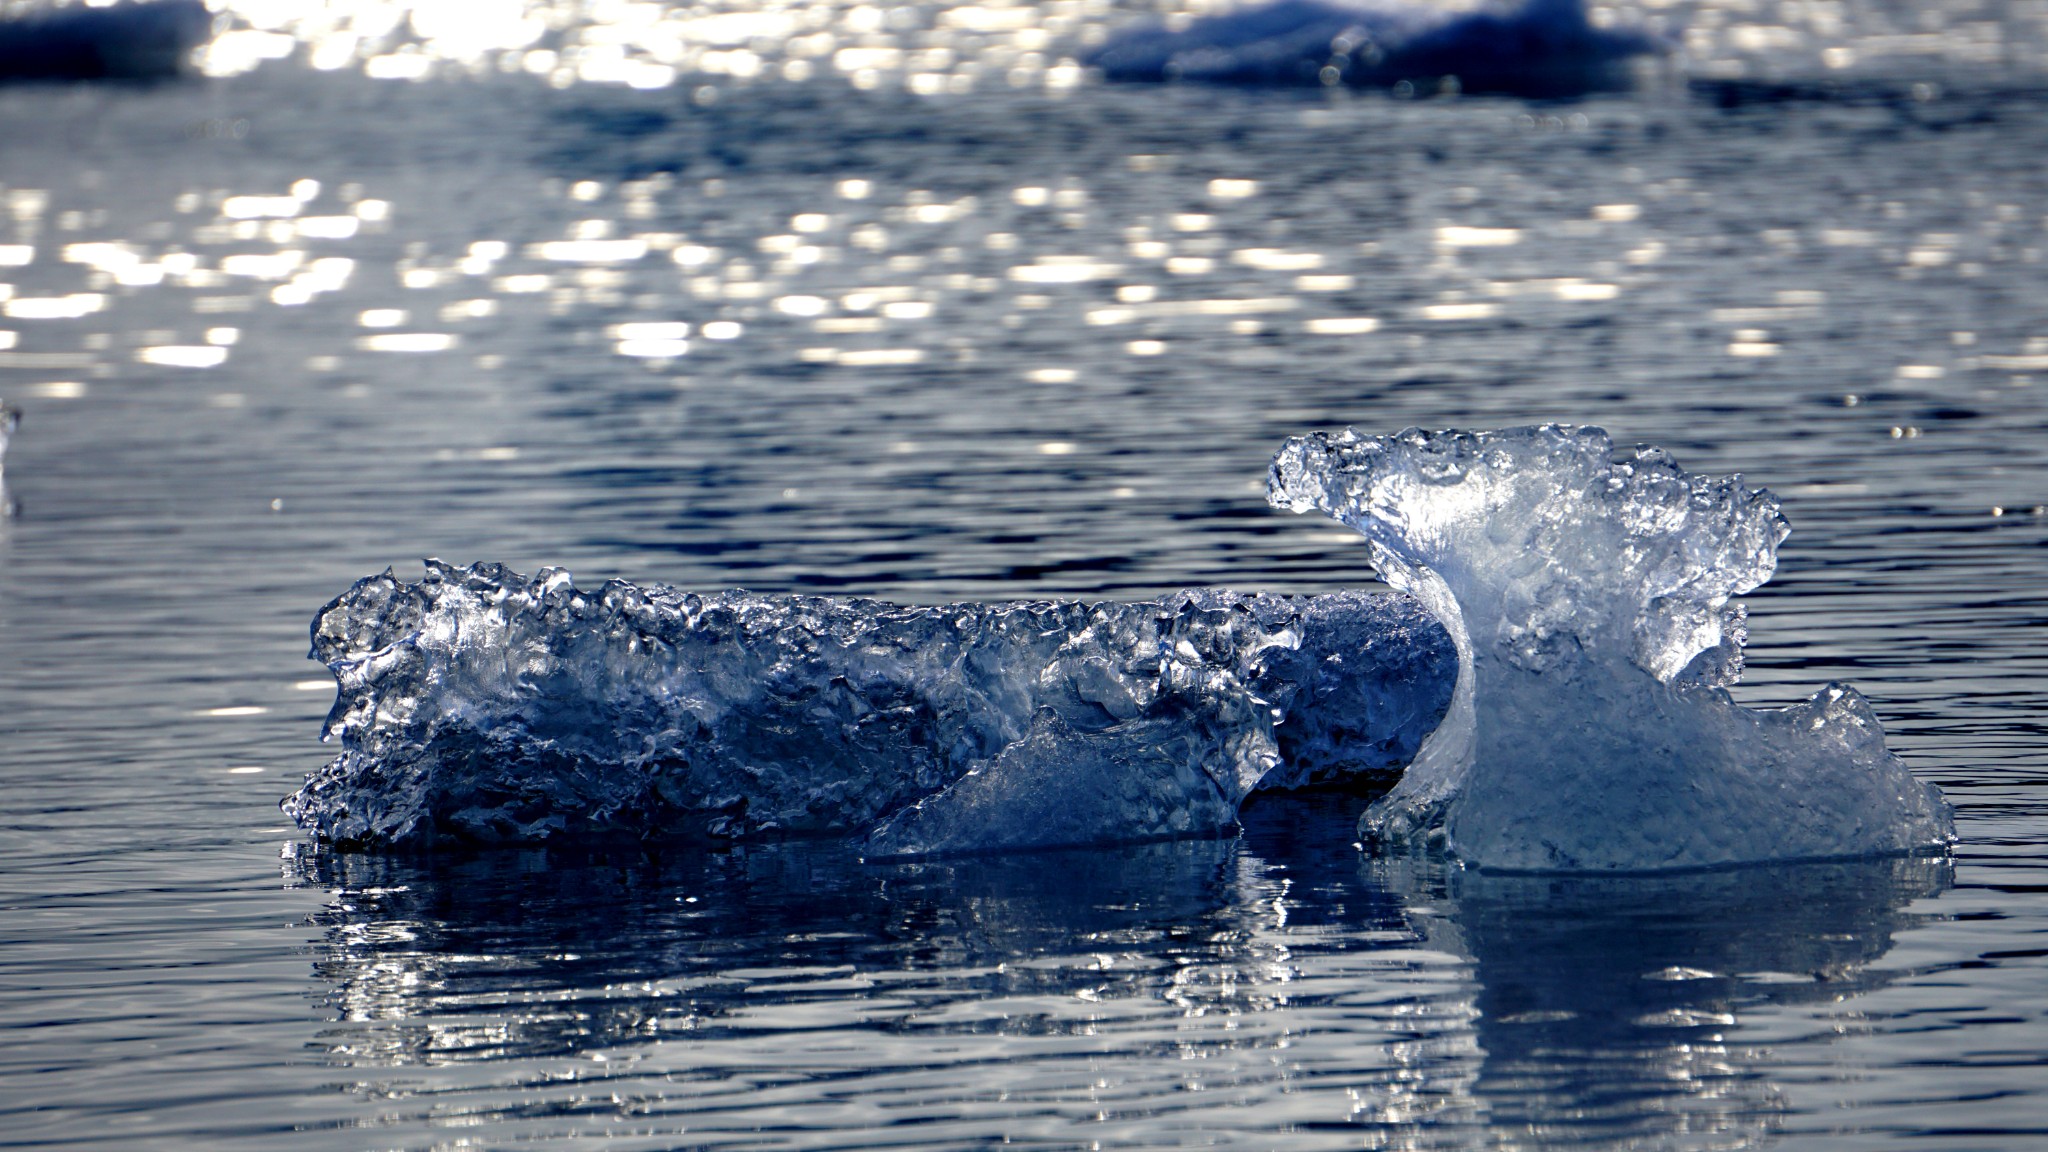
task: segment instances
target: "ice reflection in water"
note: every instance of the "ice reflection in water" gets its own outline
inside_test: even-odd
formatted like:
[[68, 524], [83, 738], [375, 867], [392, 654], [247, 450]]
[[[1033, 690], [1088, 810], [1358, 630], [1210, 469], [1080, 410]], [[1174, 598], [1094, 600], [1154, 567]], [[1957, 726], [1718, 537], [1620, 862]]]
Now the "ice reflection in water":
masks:
[[[397, 1123], [457, 1120], [501, 1141], [573, 1118], [651, 1141], [678, 1133], [709, 1146], [823, 1146], [887, 1124], [892, 1145], [926, 1146], [998, 1139], [1159, 1143], [1255, 1105], [1275, 1146], [1451, 1146], [1561, 1138], [1581, 1147], [1739, 1147], [1762, 1143], [1777, 1122], [1770, 1055], [1744, 1045], [1742, 1016], [1767, 1005], [1824, 1003], [1881, 986], [1890, 976], [1872, 967], [1919, 918], [1906, 905], [1947, 887], [1945, 862], [1893, 860], [1620, 879], [1498, 878], [1362, 862], [1344, 839], [1350, 804], [1276, 799], [1254, 813], [1245, 839], [906, 866], [865, 866], [837, 847], [791, 846], [657, 860], [574, 860], [546, 854], [421, 864], [302, 852], [287, 867], [304, 882], [334, 887], [318, 969], [336, 1019], [319, 1043]], [[772, 1142], [757, 1126], [777, 1116]]]
[[1937, 860], [1878, 860], [1847, 863], [1791, 865], [1653, 878], [1536, 878], [1459, 873], [1449, 883], [1450, 919], [1473, 960], [1480, 1043], [1486, 1054], [1475, 1089], [1495, 1126], [1516, 1136], [1587, 1147], [1697, 1146], [1759, 1143], [1775, 1125], [1771, 1058], [1742, 1037], [1743, 1014], [1768, 1004], [1827, 1004], [1880, 987], [1900, 972], [1873, 968], [1891, 948], [1894, 934], [1925, 919], [1905, 911], [1911, 901], [1941, 893], [1950, 883], [1951, 865]]

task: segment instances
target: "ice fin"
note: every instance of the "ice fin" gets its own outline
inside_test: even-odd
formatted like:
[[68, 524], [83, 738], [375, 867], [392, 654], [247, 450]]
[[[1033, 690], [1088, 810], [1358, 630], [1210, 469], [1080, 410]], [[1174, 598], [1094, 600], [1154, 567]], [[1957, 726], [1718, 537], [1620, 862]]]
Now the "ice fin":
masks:
[[1769, 492], [1684, 472], [1660, 449], [1619, 455], [1600, 429], [1550, 425], [1484, 433], [1406, 431], [1390, 437], [1322, 434], [1290, 440], [1276, 457], [1269, 481], [1272, 504], [1298, 511], [1317, 508], [1363, 532], [1382, 576], [1429, 607], [1450, 632], [1461, 662], [1453, 703], [1396, 788], [1365, 813], [1360, 834], [1382, 845], [1442, 845], [1481, 867], [1532, 871], [1633, 871], [1802, 858], [1938, 850], [1954, 838], [1948, 805], [1885, 750], [1879, 721], [1852, 690], [1833, 685], [1803, 705], [1775, 713], [1744, 709], [1715, 688], [1736, 681], [1747, 624], [1735, 596], [1767, 581], [1788, 528]]

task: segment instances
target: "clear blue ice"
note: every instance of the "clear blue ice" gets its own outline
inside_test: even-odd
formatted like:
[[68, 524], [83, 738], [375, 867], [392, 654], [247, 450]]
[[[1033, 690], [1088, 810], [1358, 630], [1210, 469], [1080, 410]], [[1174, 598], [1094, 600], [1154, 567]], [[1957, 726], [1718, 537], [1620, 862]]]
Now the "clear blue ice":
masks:
[[1360, 835], [1383, 848], [1435, 846], [1473, 865], [1500, 870], [1626, 872], [1802, 859], [1940, 851], [1954, 838], [1949, 805], [1886, 750], [1880, 721], [1855, 689], [1835, 683], [1783, 711], [1742, 708], [1725, 691], [1740, 675], [1745, 613], [1731, 598], [1767, 581], [1788, 528], [1770, 492], [1684, 472], [1658, 448], [1618, 455], [1604, 430], [1550, 425], [1485, 433], [1318, 434], [1288, 441], [1270, 471], [1269, 500], [1296, 513], [1317, 509], [1365, 533], [1380, 575], [1428, 606], [1458, 646], [1460, 669], [1452, 706], [1396, 787], [1363, 814]]

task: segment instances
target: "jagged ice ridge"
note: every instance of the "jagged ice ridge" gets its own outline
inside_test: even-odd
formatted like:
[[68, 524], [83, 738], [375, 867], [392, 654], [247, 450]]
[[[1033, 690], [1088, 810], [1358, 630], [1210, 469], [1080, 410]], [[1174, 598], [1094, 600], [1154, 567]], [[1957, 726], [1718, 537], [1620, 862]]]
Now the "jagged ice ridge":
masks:
[[1382, 592], [1291, 598], [1196, 589], [1145, 603], [1039, 602], [908, 607], [868, 600], [724, 592], [708, 596], [617, 581], [583, 592], [559, 569], [524, 578], [495, 565], [460, 568], [429, 561], [424, 580], [367, 577], [325, 608], [314, 623], [312, 655], [334, 670], [340, 693], [324, 731], [343, 751], [284, 803], [292, 818], [324, 840], [345, 845], [399, 847], [603, 836], [696, 840], [787, 835], [858, 835], [879, 855], [923, 855], [1225, 833], [1250, 791], [1364, 778], [1386, 785], [1446, 707], [1455, 673], [1450, 639], [1414, 602]]

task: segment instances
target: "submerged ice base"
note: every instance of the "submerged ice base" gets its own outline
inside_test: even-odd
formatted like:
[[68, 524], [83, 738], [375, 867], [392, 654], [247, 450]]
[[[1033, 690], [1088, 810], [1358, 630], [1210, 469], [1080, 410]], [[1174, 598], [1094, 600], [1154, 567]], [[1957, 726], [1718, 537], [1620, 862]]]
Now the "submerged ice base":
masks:
[[1441, 848], [1481, 868], [1536, 871], [1637, 871], [1941, 850], [1954, 839], [1949, 805], [1885, 749], [1881, 724], [1855, 690], [1835, 683], [1793, 708], [1769, 712], [1738, 706], [1723, 689], [1740, 674], [1744, 614], [1730, 599], [1767, 581], [1787, 528], [1770, 493], [1685, 473], [1657, 448], [1618, 458], [1600, 429], [1544, 426], [1485, 433], [1319, 434], [1290, 440], [1273, 463], [1268, 498], [1295, 513], [1318, 509], [1364, 533], [1381, 576], [1424, 602], [1451, 634], [1461, 662], [1451, 707], [1394, 789], [1365, 811], [1359, 832], [1375, 846]]
[[707, 596], [616, 581], [582, 592], [558, 569], [527, 579], [499, 567], [429, 564], [425, 579], [407, 584], [388, 573], [360, 581], [316, 618], [312, 655], [333, 669], [341, 692], [324, 731], [343, 751], [284, 804], [293, 819], [329, 843], [387, 847], [613, 836], [682, 840], [821, 835], [861, 837], [877, 855], [926, 855], [1223, 834], [1253, 789], [1355, 781], [1385, 787], [1443, 712], [1456, 674], [1450, 639], [1413, 601], [1381, 592], [1293, 598], [1198, 590], [1138, 604], [1055, 602], [906, 607], [876, 601], [726, 592]]

